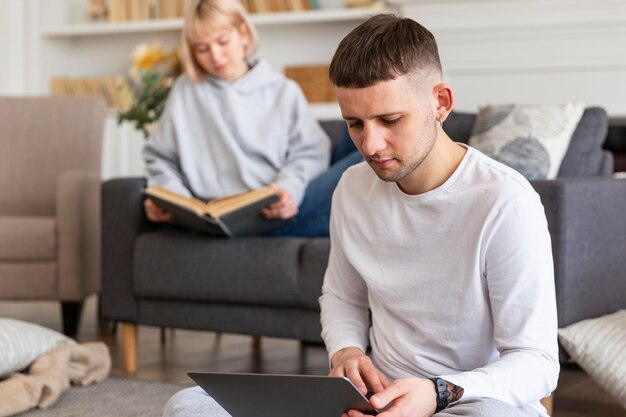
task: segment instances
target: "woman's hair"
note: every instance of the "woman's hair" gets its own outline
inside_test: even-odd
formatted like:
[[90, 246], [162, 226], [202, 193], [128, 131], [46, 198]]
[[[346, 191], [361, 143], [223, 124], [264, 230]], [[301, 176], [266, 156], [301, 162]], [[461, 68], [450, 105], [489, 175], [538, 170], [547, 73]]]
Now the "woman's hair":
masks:
[[258, 35], [255, 28], [251, 23], [243, 6], [238, 0], [195, 0], [190, 2], [186, 10], [184, 24], [182, 32], [182, 61], [185, 72], [193, 81], [200, 82], [203, 78], [205, 71], [196, 63], [191, 46], [194, 41], [206, 34], [231, 26], [239, 30], [242, 23], [247, 27], [250, 39], [246, 49], [246, 57], [250, 58], [258, 49]]
[[388, 14], [381, 14], [372, 17], [349, 33], [340, 43], [331, 62], [329, 73], [331, 82], [337, 87], [360, 88], [368, 87], [380, 81], [387, 81], [408, 73], [417, 82], [433, 74], [441, 74], [441, 65], [436, 42], [432, 33], [418, 23], [408, 18], [403, 18]]

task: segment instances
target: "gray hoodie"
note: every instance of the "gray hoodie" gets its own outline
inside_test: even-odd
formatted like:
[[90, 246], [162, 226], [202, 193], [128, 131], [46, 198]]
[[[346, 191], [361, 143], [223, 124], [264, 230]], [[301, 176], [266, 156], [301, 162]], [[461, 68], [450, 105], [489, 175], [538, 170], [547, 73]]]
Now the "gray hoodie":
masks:
[[208, 76], [200, 83], [195, 83], [185, 76], [179, 77], [171, 91], [166, 107], [153, 134], [143, 149], [148, 185], [159, 185], [185, 195], [192, 195], [206, 200], [223, 197], [261, 187], [273, 182], [279, 183], [300, 205], [306, 187], [310, 180], [328, 168], [331, 142], [310, 112], [307, 101], [297, 84], [271, 69], [266, 60], [259, 60], [250, 71], [234, 83]]

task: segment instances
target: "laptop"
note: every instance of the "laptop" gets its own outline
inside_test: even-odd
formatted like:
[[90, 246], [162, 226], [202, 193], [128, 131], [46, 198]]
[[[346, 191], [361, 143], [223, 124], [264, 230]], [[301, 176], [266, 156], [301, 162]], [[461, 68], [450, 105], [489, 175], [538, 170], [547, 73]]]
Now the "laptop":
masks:
[[339, 417], [348, 410], [355, 409], [370, 415], [375, 415], [379, 412], [372, 407], [367, 398], [361, 394], [351, 381], [342, 377], [290, 375], [196, 372], [189, 372], [189, 376], [233, 417]]

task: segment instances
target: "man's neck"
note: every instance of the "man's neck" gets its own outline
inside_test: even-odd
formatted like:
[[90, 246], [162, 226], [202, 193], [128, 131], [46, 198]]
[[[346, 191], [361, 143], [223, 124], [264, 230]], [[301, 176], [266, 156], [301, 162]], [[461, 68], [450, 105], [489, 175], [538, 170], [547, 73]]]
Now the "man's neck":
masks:
[[457, 169], [467, 151], [467, 149], [454, 142], [439, 128], [438, 136], [432, 150], [423, 162], [408, 176], [398, 182], [399, 188], [405, 193], [411, 195], [416, 195], [425, 193], [439, 187], [444, 184]]

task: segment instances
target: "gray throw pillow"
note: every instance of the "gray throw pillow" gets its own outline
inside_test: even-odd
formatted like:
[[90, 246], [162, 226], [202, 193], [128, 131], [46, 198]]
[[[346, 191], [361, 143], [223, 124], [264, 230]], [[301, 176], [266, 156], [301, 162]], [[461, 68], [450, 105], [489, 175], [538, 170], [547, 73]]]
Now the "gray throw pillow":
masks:
[[516, 169], [529, 180], [548, 179], [556, 178], [561, 163], [566, 152], [573, 133], [584, 111], [584, 104], [576, 101], [560, 105], [490, 105], [479, 109], [468, 144], [494, 159]]

